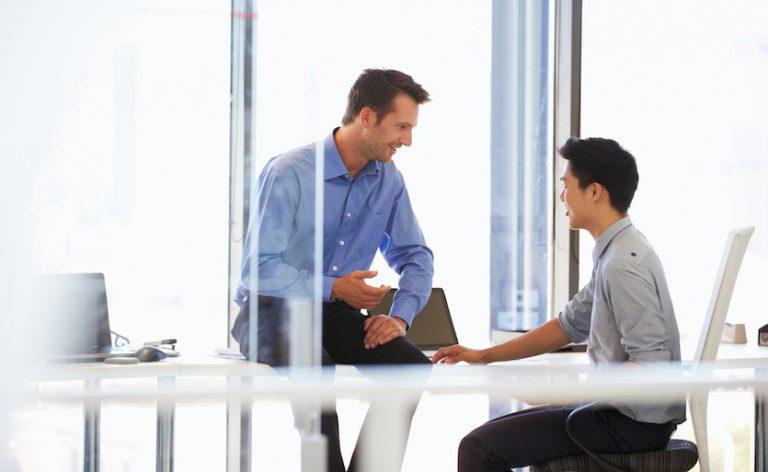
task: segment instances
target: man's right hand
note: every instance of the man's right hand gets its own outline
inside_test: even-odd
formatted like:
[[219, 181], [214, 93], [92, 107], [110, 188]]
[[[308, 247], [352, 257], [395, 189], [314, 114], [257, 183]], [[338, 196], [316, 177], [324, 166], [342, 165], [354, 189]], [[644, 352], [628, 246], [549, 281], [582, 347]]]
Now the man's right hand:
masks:
[[383, 285], [378, 288], [367, 285], [364, 280], [368, 278], [372, 278], [377, 275], [377, 271], [355, 271], [342, 277], [335, 279], [331, 292], [331, 298], [340, 299], [357, 309], [373, 309], [379, 304], [386, 293], [390, 290], [389, 286]]
[[482, 351], [468, 348], [460, 345], [453, 345], [447, 347], [441, 348], [436, 352], [432, 359], [433, 363], [437, 363], [454, 364], [463, 361], [473, 364], [482, 364], [486, 363], [483, 358]]

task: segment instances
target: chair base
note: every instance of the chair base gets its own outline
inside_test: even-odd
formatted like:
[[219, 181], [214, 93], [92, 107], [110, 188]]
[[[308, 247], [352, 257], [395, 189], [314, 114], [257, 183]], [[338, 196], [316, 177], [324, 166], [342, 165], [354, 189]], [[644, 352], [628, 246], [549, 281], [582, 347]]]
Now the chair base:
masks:
[[[632, 454], [597, 454], [600, 458], [620, 469], [627, 472], [685, 472], [694, 467], [698, 460], [698, 451], [696, 445], [689, 441], [673, 439], [669, 441], [665, 450]], [[605, 472], [604, 468], [587, 455], [583, 454], [561, 458], [530, 466], [530, 472]]]

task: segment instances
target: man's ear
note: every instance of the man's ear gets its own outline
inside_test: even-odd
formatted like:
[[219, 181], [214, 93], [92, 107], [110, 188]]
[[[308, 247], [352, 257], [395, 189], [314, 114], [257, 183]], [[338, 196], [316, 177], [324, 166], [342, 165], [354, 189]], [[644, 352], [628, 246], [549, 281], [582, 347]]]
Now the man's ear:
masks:
[[590, 186], [591, 198], [593, 202], [597, 202], [605, 193], [606, 192], [605, 188], [601, 185], [597, 183], [592, 183]]
[[371, 128], [376, 124], [377, 120], [376, 112], [371, 108], [366, 106], [361, 109], [359, 116], [362, 124], [364, 128]]

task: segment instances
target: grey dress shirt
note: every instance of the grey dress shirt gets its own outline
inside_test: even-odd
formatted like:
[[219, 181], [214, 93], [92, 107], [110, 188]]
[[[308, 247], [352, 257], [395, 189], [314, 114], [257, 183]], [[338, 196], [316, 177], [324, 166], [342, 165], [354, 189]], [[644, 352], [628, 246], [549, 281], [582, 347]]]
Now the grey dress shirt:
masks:
[[[591, 280], [566, 306], [558, 318], [561, 328], [573, 342], [581, 342], [588, 338], [588, 355], [592, 364], [598, 368], [608, 368], [612, 364], [634, 361], [640, 363], [659, 361], [681, 362], [679, 334], [672, 303], [661, 263], [648, 241], [634, 226], [628, 216], [624, 217], [609, 227], [599, 238], [593, 251], [594, 267]], [[685, 419], [685, 398], [677, 402], [660, 404], [651, 401], [638, 403], [611, 403], [622, 413], [634, 420], [651, 423], [682, 423]]]

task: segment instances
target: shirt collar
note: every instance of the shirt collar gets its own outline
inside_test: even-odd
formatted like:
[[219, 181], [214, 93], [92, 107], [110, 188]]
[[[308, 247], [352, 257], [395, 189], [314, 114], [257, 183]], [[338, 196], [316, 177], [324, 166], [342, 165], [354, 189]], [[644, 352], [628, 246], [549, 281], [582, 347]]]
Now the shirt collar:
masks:
[[621, 231], [632, 225], [632, 223], [629, 216], [625, 216], [608, 227], [598, 239], [593, 250], [592, 256], [594, 265], [597, 261], [610, 243]]
[[327, 180], [347, 174], [347, 170], [340, 157], [334, 138], [335, 129], [332, 133], [325, 138], [324, 143], [324, 180]]
[[[335, 128], [324, 140], [324, 180], [330, 180], [337, 177], [347, 175], [348, 171], [341, 158], [334, 139], [334, 134], [340, 128]], [[379, 175], [381, 163], [371, 159], [360, 172], [361, 175]]]

